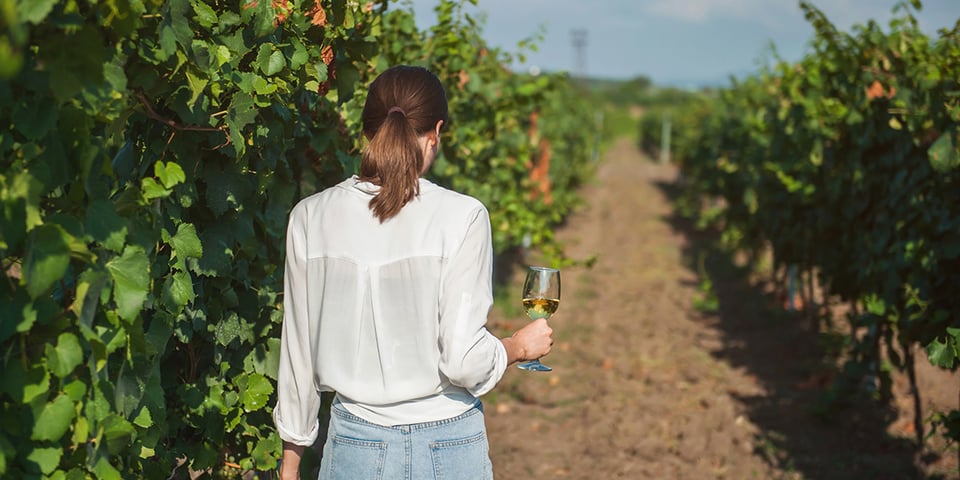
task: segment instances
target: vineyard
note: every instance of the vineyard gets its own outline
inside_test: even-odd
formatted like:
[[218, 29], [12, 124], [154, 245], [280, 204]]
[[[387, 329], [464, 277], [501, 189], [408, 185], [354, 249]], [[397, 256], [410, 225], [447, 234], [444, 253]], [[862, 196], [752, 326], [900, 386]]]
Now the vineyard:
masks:
[[433, 70], [446, 85], [452, 116], [433, 175], [436, 182], [480, 198], [491, 212], [496, 250], [503, 255], [527, 241], [564, 262], [550, 229], [578, 203], [574, 188], [589, 175], [595, 133], [581, 125], [592, 114], [566, 75], [515, 75], [505, 67], [515, 54], [484, 46], [479, 22], [465, 13], [462, 1], [438, 0], [436, 25], [419, 30], [411, 12], [382, 1], [357, 3], [343, 0], [40, 0], [3, 3], [0, 39], [0, 159], [0, 318], [0, 425], [0, 475], [4, 478], [186, 478], [188, 470], [220, 479], [275, 468], [281, 444], [271, 420], [281, 317], [281, 269], [287, 212], [297, 200], [356, 172], [361, 145], [359, 123], [365, 85], [391, 64], [418, 64]]
[[[489, 209], [501, 281], [507, 282], [521, 251], [565, 269], [552, 376], [528, 377], [511, 370], [486, 401], [495, 469], [505, 478], [802, 478], [855, 478], [864, 472], [919, 477], [919, 456], [934, 437], [955, 450], [960, 442], [960, 407], [923, 410], [928, 361], [944, 373], [960, 368], [960, 52], [960, 23], [930, 36], [913, 17], [920, 1], [901, 2], [887, 27], [871, 22], [843, 32], [808, 1], [799, 2], [815, 32], [810, 53], [797, 62], [779, 60], [727, 88], [697, 93], [668, 90], [648, 98], [649, 81], [619, 84], [606, 100], [563, 73], [520, 74], [509, 69], [538, 46], [534, 32], [511, 53], [484, 42], [482, 21], [469, 13], [478, 0], [436, 0], [434, 25], [418, 26], [410, 6], [395, 0], [0, 0], [0, 328], [0, 478], [99, 479], [272, 478], [282, 446], [272, 421], [281, 320], [283, 247], [288, 210], [299, 200], [356, 173], [363, 144], [359, 123], [367, 84], [392, 64], [421, 65], [436, 73], [446, 87], [451, 114], [430, 180], [480, 199]], [[851, 410], [894, 404], [904, 390], [912, 399], [908, 448]], [[762, 295], [716, 272], [717, 257], [742, 260], [751, 279], [764, 277], [792, 312], [764, 310]], [[491, 316], [491, 328], [507, 335], [521, 317], [502, 306]], [[805, 371], [825, 348], [834, 355], [828, 382]], [[657, 158], [666, 145], [676, 165], [648, 162], [636, 146]], [[663, 143], [663, 118], [672, 124], [673, 146]], [[647, 110], [639, 119], [624, 107], [634, 101]], [[793, 340], [812, 330], [817, 348]], [[609, 140], [639, 130], [639, 142]], [[596, 162], [600, 147], [614, 146], [604, 162]], [[848, 431], [862, 449], [849, 452]]]
[[[887, 30], [873, 21], [856, 27], [852, 33], [840, 31], [812, 4], [801, 1], [801, 8], [816, 31], [811, 53], [795, 64], [783, 61], [679, 112], [676, 152], [686, 188], [682, 204], [703, 225], [718, 228], [729, 249], [747, 253], [755, 268], [766, 268], [784, 292], [793, 283], [797, 302], [804, 305], [808, 320], [823, 332], [845, 331], [839, 343], [844, 353], [840, 374], [826, 394], [824, 411], [838, 408], [856, 396], [891, 401], [891, 373], [905, 372], [911, 383], [916, 413], [913, 427], [917, 444], [922, 446], [929, 432], [960, 441], [960, 410], [921, 413], [921, 391], [916, 384], [917, 362], [929, 362], [953, 372], [960, 364], [960, 302], [956, 293], [960, 274], [960, 21], [931, 38], [921, 31], [912, 13], [919, 2], [900, 3]], [[833, 325], [834, 313], [843, 311], [844, 326]], [[771, 252], [773, 265], [763, 265]]]

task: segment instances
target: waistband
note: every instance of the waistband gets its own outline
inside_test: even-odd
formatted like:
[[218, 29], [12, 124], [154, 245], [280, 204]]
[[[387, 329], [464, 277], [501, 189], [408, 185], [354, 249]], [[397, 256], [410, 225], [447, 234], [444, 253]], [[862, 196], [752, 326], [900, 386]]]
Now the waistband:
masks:
[[448, 425], [471, 417], [483, 413], [483, 405], [479, 400], [465, 412], [459, 415], [450, 418], [426, 422], [385, 426], [370, 422], [349, 412], [343, 407], [338, 399], [335, 399], [331, 409], [331, 415], [335, 415], [344, 420], [349, 422], [361, 424], [365, 426], [391, 431], [399, 431], [408, 432], [426, 430]]

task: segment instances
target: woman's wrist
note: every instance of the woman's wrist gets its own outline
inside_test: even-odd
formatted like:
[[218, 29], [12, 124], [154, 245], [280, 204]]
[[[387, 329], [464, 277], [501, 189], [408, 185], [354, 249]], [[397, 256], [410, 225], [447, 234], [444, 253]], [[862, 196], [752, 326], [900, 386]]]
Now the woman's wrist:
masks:
[[512, 336], [500, 339], [507, 353], [507, 363], [511, 364], [515, 362], [525, 360], [526, 353], [520, 342]]

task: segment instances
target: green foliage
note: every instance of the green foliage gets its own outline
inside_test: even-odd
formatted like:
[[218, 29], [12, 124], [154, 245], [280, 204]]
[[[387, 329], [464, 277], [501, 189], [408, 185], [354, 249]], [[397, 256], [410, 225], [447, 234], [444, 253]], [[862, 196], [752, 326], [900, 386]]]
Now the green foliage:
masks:
[[[569, 77], [557, 75], [530, 76], [511, 73], [503, 67], [512, 61], [511, 55], [485, 45], [481, 36], [481, 25], [456, 2], [443, 1], [436, 8], [437, 21], [428, 32], [416, 33], [411, 11], [390, 11], [384, 21], [387, 34], [381, 38], [381, 50], [387, 53], [384, 64], [405, 63], [421, 65], [436, 73], [447, 88], [451, 120], [442, 136], [442, 152], [430, 174], [436, 182], [479, 198], [490, 210], [495, 248], [499, 252], [521, 245], [524, 237], [529, 235], [533, 244], [553, 253], [554, 261], [563, 261], [552, 236], [552, 229], [577, 203], [574, 190], [590, 172], [589, 159], [597, 133], [583, 126], [592, 122], [593, 114]], [[538, 184], [531, 174], [542, 161], [549, 161], [549, 187]], [[410, 59], [410, 42], [417, 44], [417, 57]]]
[[[297, 200], [335, 183], [356, 170], [360, 145], [359, 122], [364, 86], [391, 63], [420, 63], [435, 70], [449, 87], [453, 117], [435, 177], [439, 182], [481, 198], [490, 207], [499, 252], [532, 235], [535, 245], [558, 251], [549, 232], [577, 202], [572, 190], [587, 174], [592, 132], [581, 127], [580, 118], [591, 115], [563, 76], [518, 76], [505, 69], [506, 54], [484, 48], [479, 25], [450, 0], [438, 2], [439, 25], [426, 33], [417, 29], [408, 11], [343, 0], [111, 0], [95, 2], [41, 0], [2, 3], [0, 14], [6, 28], [0, 38], [0, 226], [0, 373], [0, 475], [4, 478], [152, 478], [185, 477], [187, 468], [217, 477], [236, 477], [240, 471], [274, 469], [281, 444], [271, 419], [279, 347], [283, 250], [287, 213]], [[535, 195], [531, 172], [542, 144], [551, 147], [555, 161], [549, 165], [550, 199]], [[535, 111], [541, 120], [535, 142], [529, 130]]]
[[862, 307], [849, 317], [852, 335], [845, 370], [855, 383], [877, 375], [882, 396], [889, 397], [890, 379], [884, 364], [900, 369], [912, 368], [912, 357], [902, 354], [915, 345], [925, 346], [931, 362], [944, 368], [957, 368], [960, 303], [955, 287], [960, 281], [960, 177], [957, 136], [960, 122], [960, 24], [931, 39], [921, 32], [907, 5], [897, 7], [901, 16], [890, 21], [888, 32], [872, 21], [854, 28], [853, 33], [840, 32], [812, 4], [800, 2], [816, 33], [810, 54], [795, 64], [782, 62], [723, 91], [717, 99], [692, 106], [677, 149], [690, 198], [722, 198], [724, 207], [716, 223], [736, 232], [737, 246], [750, 250], [772, 246], [777, 267], [794, 265], [816, 273], [827, 294]]

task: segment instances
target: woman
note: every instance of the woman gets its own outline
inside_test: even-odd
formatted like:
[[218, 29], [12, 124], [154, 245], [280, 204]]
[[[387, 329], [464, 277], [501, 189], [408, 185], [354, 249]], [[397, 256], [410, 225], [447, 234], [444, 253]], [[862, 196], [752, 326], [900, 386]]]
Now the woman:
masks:
[[286, 249], [284, 312], [275, 424], [284, 443], [281, 478], [298, 478], [302, 449], [314, 443], [319, 430], [320, 391], [336, 391], [320, 471], [321, 479], [490, 479], [492, 474], [480, 397], [492, 389], [512, 362], [538, 358], [551, 352], [552, 332], [544, 320], [534, 321], [507, 338], [499, 339], [484, 328], [491, 303], [492, 245], [488, 212], [478, 200], [438, 186], [420, 177], [435, 159], [447, 113], [446, 95], [438, 78], [422, 67], [398, 66], [386, 70], [371, 85], [362, 115], [363, 132], [369, 142], [362, 156], [360, 174], [300, 201], [290, 213]]

